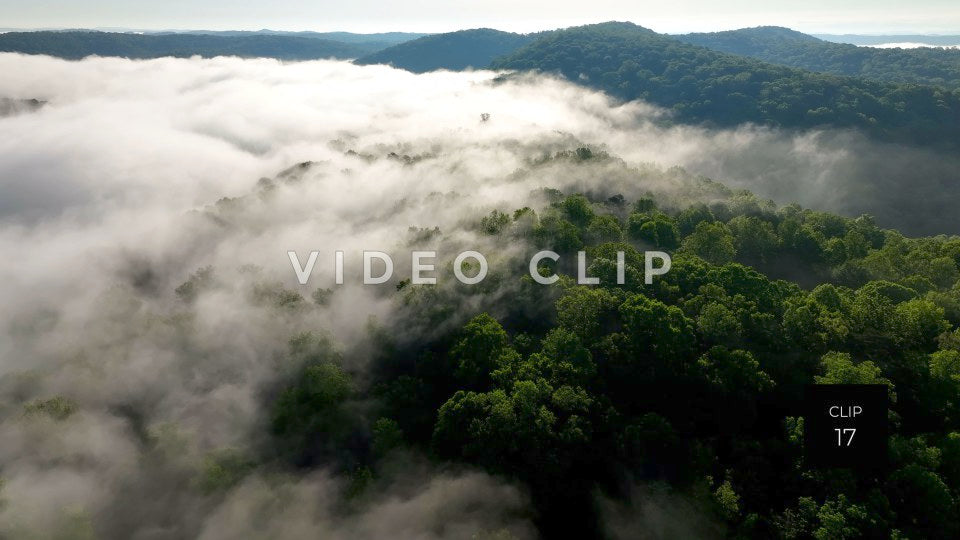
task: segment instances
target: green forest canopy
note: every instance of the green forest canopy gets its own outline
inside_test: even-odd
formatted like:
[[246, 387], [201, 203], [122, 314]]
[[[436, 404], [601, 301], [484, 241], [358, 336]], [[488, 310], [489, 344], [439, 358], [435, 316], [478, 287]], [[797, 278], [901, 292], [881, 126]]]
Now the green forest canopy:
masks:
[[[379, 353], [373, 370], [361, 378], [322, 333], [301, 334], [290, 339], [289, 364], [302, 366], [272, 401], [273, 460], [301, 467], [329, 464], [354, 477], [346, 496], [357, 497], [388, 466], [391, 453], [406, 448], [424, 452], [438, 462], [472, 465], [527, 487], [533, 499], [536, 525], [545, 536], [595, 537], [601, 532], [594, 495], [628, 499], [630, 481], [658, 485], [684, 499], [733, 537], [826, 538], [863, 537], [948, 538], [960, 533], [960, 329], [960, 237], [911, 238], [877, 227], [869, 216], [850, 218], [774, 203], [695, 179], [690, 186], [712, 200], [683, 203], [655, 195], [630, 201], [621, 196], [595, 197], [543, 189], [544, 207], [498, 208], [468, 226], [474, 234], [533, 250], [552, 249], [568, 258], [585, 249], [600, 286], [576, 286], [569, 267], [559, 264], [550, 269], [564, 275], [556, 285], [542, 286], [523, 276], [524, 258], [499, 260], [482, 286], [415, 286], [404, 280], [389, 289], [397, 307], [396, 320], [369, 328], [370, 342]], [[887, 384], [891, 400], [889, 470], [884, 474], [809, 467], [802, 454], [803, 419], [797, 416], [804, 386], [811, 383]], [[310, 301], [280, 284], [257, 284], [253, 294], [268, 308], [303, 314], [328, 303], [337, 290], [318, 288]], [[215, 461], [206, 489], [225, 489], [257, 464], [231, 456]], [[651, 248], [674, 252], [673, 271], [644, 286], [641, 250]], [[601, 153], [581, 148], [554, 155], [546, 161], [573, 167], [607, 158]], [[203, 268], [177, 291], [187, 306], [214, 278]], [[30, 414], [69, 414], [69, 403], [31, 403]], [[627, 284], [615, 286], [616, 251], [626, 252]], [[239, 206], [233, 201], [214, 211], [226, 217]], [[464, 231], [432, 231], [456, 236]]]
[[880, 81], [905, 84], [909, 83], [944, 86], [953, 89], [960, 87], [960, 50], [943, 48], [916, 48], [910, 49], [865, 47], [844, 43], [833, 43], [782, 27], [757, 27], [729, 31], [706, 33], [695, 33], [673, 36], [682, 41], [706, 47], [717, 51], [746, 56], [773, 63], [819, 72], [850, 76], [857, 76]]
[[487, 67], [493, 59], [513, 51], [535, 39], [533, 34], [526, 35], [506, 32], [490, 29], [474, 29], [427, 36], [390, 47], [359, 59], [355, 62], [360, 65], [385, 64], [417, 73], [421, 73], [440, 69], [461, 70], [470, 68], [479, 69]]
[[78, 31], [68, 32], [13, 32], [0, 35], [0, 51], [46, 54], [75, 60], [91, 55], [143, 58], [229, 55], [300, 60], [324, 58], [358, 58], [358, 64], [386, 64], [416, 72], [444, 69], [484, 68], [528, 70], [559, 74], [571, 81], [598, 89], [622, 100], [641, 99], [671, 110], [679, 122], [725, 127], [749, 123], [795, 129], [827, 127], [858, 129], [880, 140], [956, 149], [960, 136], [959, 52], [938, 50], [877, 50], [820, 41], [813, 37], [778, 28], [747, 29], [726, 33], [668, 36], [628, 23], [612, 22], [525, 35], [488, 29], [478, 29], [426, 36], [396, 44], [403, 36], [385, 35], [384, 41], [368, 41], [346, 34], [334, 41], [337, 34], [264, 33], [134, 34]]
[[603, 91], [623, 100], [640, 99], [671, 109], [680, 121], [730, 127], [747, 122], [799, 129], [821, 127], [856, 128], [881, 139], [910, 143], [955, 145], [960, 138], [960, 90], [949, 90], [936, 86], [899, 85], [811, 72], [711, 50], [682, 42], [629, 23], [603, 23], [553, 32], [494, 62], [491, 67], [499, 69], [533, 70], [559, 74], [568, 79]]
[[137, 59], [166, 57], [217, 56], [266, 57], [287, 60], [304, 60], [328, 58], [348, 59], [358, 57], [389, 46], [389, 42], [362, 42], [352, 43], [292, 35], [260, 34], [229, 35], [211, 34], [143, 34], [84, 31], [46, 31], [42, 32], [9, 32], [0, 34], [0, 52], [18, 52], [28, 54], [41, 54], [70, 59], [81, 59], [91, 55], [123, 57]]

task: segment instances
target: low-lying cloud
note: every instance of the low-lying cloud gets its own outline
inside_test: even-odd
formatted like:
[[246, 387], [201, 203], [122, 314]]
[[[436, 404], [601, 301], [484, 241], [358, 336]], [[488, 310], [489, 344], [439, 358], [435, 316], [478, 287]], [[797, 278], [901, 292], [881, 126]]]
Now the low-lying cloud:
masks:
[[[516, 537], [532, 536], [521, 489], [475, 471], [436, 471], [409, 457], [420, 478], [397, 475], [381, 488], [384, 494], [341, 513], [333, 496], [344, 479], [321, 469], [301, 479], [257, 470], [220, 497], [195, 489], [196, 472], [207, 453], [224, 448], [254, 454], [267, 436], [265, 397], [293, 368], [284, 364], [287, 339], [299, 331], [325, 331], [333, 337], [352, 372], [363, 373], [369, 361], [367, 321], [388, 321], [397, 307], [388, 294], [349, 281], [324, 304], [287, 312], [258, 302], [255, 291], [272, 282], [308, 297], [313, 289], [333, 286], [333, 250], [345, 250], [348, 274], [358, 275], [361, 250], [448, 247], [474, 248], [491, 257], [518, 249], [475, 236], [464, 227], [491, 211], [539, 204], [532, 192], [542, 187], [636, 197], [648, 192], [671, 193], [692, 176], [660, 169], [676, 165], [784, 201], [855, 213], [888, 204], [897, 194], [864, 186], [903, 188], [898, 175], [922, 172], [947, 189], [955, 156], [935, 160], [918, 150], [881, 148], [852, 133], [789, 134], [753, 127], [721, 132], [668, 125], [669, 113], [641, 103], [614, 104], [604, 96], [555, 79], [529, 76], [498, 83], [490, 72], [412, 74], [384, 67], [326, 61], [296, 63], [228, 58], [133, 61], [103, 57], [73, 61], [0, 53], [0, 98], [44, 100], [45, 106], [0, 118], [0, 398], [0, 536], [88, 527], [115, 538], [228, 538], [252, 529], [277, 537], [304, 534], [349, 538], [459, 538], [503, 528]], [[539, 159], [586, 145], [625, 160], [570, 167], [536, 165]], [[329, 253], [305, 288], [297, 284], [286, 251]], [[60, 421], [24, 413], [26, 403], [64, 395], [76, 410]], [[212, 283], [188, 302], [174, 291], [199, 269], [213, 267]], [[930, 222], [896, 215], [878, 221], [952, 228], [957, 217]], [[440, 229], [442, 238], [417, 241], [411, 228]], [[956, 196], [945, 191], [935, 204], [954, 204]], [[408, 340], [431, 329], [410, 328]]]

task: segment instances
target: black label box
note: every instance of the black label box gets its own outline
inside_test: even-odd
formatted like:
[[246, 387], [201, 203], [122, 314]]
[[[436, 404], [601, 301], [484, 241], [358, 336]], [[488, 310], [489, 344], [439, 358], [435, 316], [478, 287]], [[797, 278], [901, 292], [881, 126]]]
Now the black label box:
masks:
[[804, 405], [804, 454], [809, 465], [823, 467], [845, 467], [861, 469], [879, 469], [884, 467], [887, 459], [888, 399], [888, 388], [884, 385], [814, 385], [806, 386]]

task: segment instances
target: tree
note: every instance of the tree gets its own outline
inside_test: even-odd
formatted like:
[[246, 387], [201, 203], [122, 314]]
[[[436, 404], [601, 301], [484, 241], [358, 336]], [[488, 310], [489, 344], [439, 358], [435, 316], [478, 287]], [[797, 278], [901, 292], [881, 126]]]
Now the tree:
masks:
[[828, 348], [844, 346], [850, 334], [850, 321], [846, 313], [848, 300], [833, 285], [825, 284], [819, 286], [808, 295], [789, 300], [783, 317], [783, 327], [793, 342], [813, 351], [822, 351]]
[[620, 299], [607, 289], [582, 286], [571, 288], [556, 303], [557, 319], [560, 326], [569, 330], [578, 336], [583, 343], [590, 345], [607, 333], [617, 330], [619, 326], [618, 313]]
[[588, 199], [582, 195], [572, 195], [565, 198], [560, 204], [560, 206], [566, 219], [579, 228], [584, 228], [588, 226], [593, 219], [595, 214]]
[[631, 213], [628, 219], [627, 233], [630, 240], [649, 244], [662, 249], [675, 249], [679, 244], [680, 233], [674, 221], [663, 213], [658, 212], [653, 215], [638, 213]]
[[24, 415], [30, 417], [47, 417], [57, 421], [61, 421], [65, 420], [74, 414], [77, 409], [76, 403], [62, 396], [58, 395], [46, 400], [38, 399], [24, 405]]
[[517, 354], [508, 345], [508, 335], [501, 325], [487, 313], [481, 313], [468, 322], [461, 331], [460, 337], [451, 349], [450, 356], [455, 366], [455, 376], [469, 388], [484, 389], [489, 384], [491, 371], [508, 362], [509, 358]]
[[958, 533], [957, 509], [949, 489], [938, 474], [923, 468], [920, 464], [914, 463], [893, 472], [888, 478], [886, 487], [890, 500], [898, 515], [897, 523], [901, 526], [906, 536], [912, 538], [946, 538], [955, 537]]
[[572, 223], [554, 214], [549, 214], [544, 216], [534, 228], [533, 233], [539, 246], [557, 251], [562, 254], [575, 252], [583, 247], [580, 230]]
[[762, 266], [774, 258], [779, 247], [779, 240], [773, 227], [770, 223], [755, 217], [737, 216], [728, 223], [729, 227], [735, 239], [735, 247], [737, 255], [744, 263], [756, 266]]
[[929, 364], [930, 375], [936, 379], [960, 385], [960, 351], [954, 350], [938, 350], [930, 355]]
[[585, 236], [590, 243], [618, 242], [622, 239], [623, 233], [619, 220], [615, 217], [610, 215], [597, 215], [591, 220], [587, 228]]
[[698, 360], [699, 374], [723, 393], [728, 395], [747, 394], [755, 394], [771, 389], [774, 384], [770, 377], [761, 369], [759, 364], [750, 352], [741, 350], [731, 350], [721, 346], [714, 346]]
[[511, 221], [511, 217], [506, 214], [497, 210], [493, 210], [489, 215], [482, 218], [480, 224], [480, 230], [485, 234], [494, 236], [502, 233]]
[[693, 351], [696, 343], [693, 323], [683, 313], [680, 309], [635, 293], [629, 297], [620, 305], [620, 314], [623, 322], [624, 332], [636, 360], [652, 357], [678, 371], [682, 371], [686, 360]]
[[733, 519], [740, 514], [740, 496], [734, 491], [729, 478], [727, 478], [718, 486], [714, 493], [715, 499], [723, 515], [728, 519]]
[[553, 328], [544, 339], [541, 351], [530, 356], [529, 360], [536, 370], [537, 376], [542, 377], [556, 387], [570, 385], [588, 387], [596, 372], [596, 367], [593, 362], [591, 353], [584, 347], [576, 334], [562, 328]]
[[929, 355], [928, 365], [930, 378], [930, 388], [925, 392], [931, 411], [937, 411], [944, 420], [952, 424], [960, 415], [960, 373], [960, 351], [952, 349], [941, 349]]
[[821, 367], [824, 371], [824, 375], [813, 376], [816, 384], [880, 384], [888, 386], [891, 401], [896, 401], [893, 383], [882, 376], [882, 370], [870, 361], [865, 361], [855, 364], [849, 353], [830, 352], [821, 357]]
[[306, 366], [294, 385], [283, 391], [274, 404], [271, 426], [274, 434], [286, 443], [286, 452], [299, 455], [312, 450], [316, 442], [327, 448], [334, 447], [339, 439], [344, 437], [349, 427], [349, 415], [343, 408], [344, 402], [355, 392], [351, 379], [338, 365], [328, 362]]
[[716, 218], [705, 204], [699, 203], [688, 207], [681, 211], [677, 218], [678, 231], [684, 236], [690, 235], [701, 222], [712, 222]]
[[816, 514], [820, 525], [813, 532], [813, 536], [818, 540], [836, 540], [858, 538], [864, 534], [859, 525], [866, 522], [870, 519], [868, 513], [864, 507], [850, 503], [846, 495], [840, 494], [834, 499], [825, 501]]
[[926, 260], [921, 269], [922, 275], [930, 279], [933, 284], [942, 289], [951, 288], [960, 278], [960, 271], [958, 271], [957, 264], [954, 258], [948, 257], [939, 257]]
[[374, 424], [372, 428], [372, 450], [375, 456], [382, 457], [386, 455], [392, 450], [399, 447], [403, 444], [404, 435], [397, 422], [391, 419], [380, 417]]
[[537, 477], [559, 478], [568, 470], [576, 454], [586, 451], [591, 435], [589, 416], [593, 401], [583, 390], [565, 386], [555, 389], [545, 381], [517, 380], [509, 390], [497, 389], [484, 393], [458, 391], [439, 410], [433, 438], [434, 447], [443, 455], [457, 456], [497, 472], [509, 472], [524, 478]]
[[728, 227], [722, 223], [712, 223], [702, 222], [696, 226], [693, 233], [684, 239], [682, 245], [683, 251], [693, 254], [712, 264], [721, 265], [731, 262], [736, 254], [736, 250], [733, 236]]
[[914, 299], [897, 305], [892, 318], [893, 329], [898, 343], [901, 347], [910, 349], [931, 350], [936, 347], [936, 337], [950, 329], [950, 325], [944, 318], [944, 309], [927, 300]]
[[708, 342], [718, 344], [735, 344], [740, 340], [743, 329], [741, 323], [733, 312], [723, 304], [715, 302], [710, 302], [701, 308], [697, 321], [698, 330]]

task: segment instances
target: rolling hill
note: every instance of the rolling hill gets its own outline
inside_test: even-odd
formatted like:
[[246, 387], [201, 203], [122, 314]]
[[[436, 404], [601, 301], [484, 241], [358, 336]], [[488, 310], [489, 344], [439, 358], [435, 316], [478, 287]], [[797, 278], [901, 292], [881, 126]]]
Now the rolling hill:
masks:
[[427, 72], [440, 69], [459, 70], [470, 68], [486, 68], [494, 58], [507, 54], [533, 41], [538, 36], [518, 34], [489, 29], [473, 29], [427, 36], [394, 46], [361, 58], [355, 62], [362, 65], [385, 64], [417, 73]]
[[340, 31], [328, 32], [300, 31], [283, 31], [263, 29], [254, 31], [244, 30], [226, 30], [216, 31], [212, 30], [162, 31], [149, 31], [140, 33], [155, 35], [181, 34], [210, 35], [236, 37], [260, 35], [284, 36], [323, 39], [345, 43], [362, 44], [372, 44], [382, 49], [394, 45], [429, 35], [424, 33], [398, 32], [386, 32], [366, 34]]
[[246, 35], [178, 34], [139, 34], [84, 31], [42, 31], [38, 32], [13, 32], [0, 34], [0, 52], [16, 52], [28, 54], [42, 54], [68, 59], [80, 59], [91, 55], [123, 57], [137, 59], [155, 58], [168, 56], [185, 57], [197, 55], [205, 57], [221, 56], [266, 57], [287, 60], [304, 60], [328, 58], [348, 59], [358, 57], [380, 49], [388, 44], [379, 42], [367, 43], [352, 43], [309, 37], [253, 33]]
[[717, 126], [733, 126], [747, 122], [789, 128], [807, 129], [819, 127], [856, 128], [882, 140], [921, 144], [955, 145], [960, 139], [960, 92], [932, 86], [900, 85], [812, 72], [712, 50], [675, 39], [629, 23], [612, 22], [566, 29], [551, 33], [492, 63], [494, 69], [529, 70], [558, 74], [570, 80], [601, 90], [623, 100], [641, 99], [672, 110], [679, 121]]
[[[359, 65], [385, 64], [415, 72], [485, 68], [553, 73], [624, 100], [641, 99], [673, 111], [675, 121], [726, 128], [747, 123], [795, 129], [827, 127], [858, 129], [879, 140], [955, 148], [960, 144], [960, 89], [947, 87], [960, 85], [960, 69], [945, 60], [960, 55], [960, 51], [875, 50], [831, 43], [784, 28], [766, 27], [710, 34], [664, 35], [630, 23], [612, 22], [525, 35], [484, 28], [425, 36], [386, 47], [386, 40], [402, 40], [410, 35], [393, 33], [366, 36], [343, 33], [278, 33], [270, 31], [196, 34], [136, 34], [81, 31], [0, 33], [0, 50], [75, 59], [91, 55], [139, 58], [233, 55], [298, 60], [325, 58], [352, 59]], [[323, 35], [353, 42], [324, 39]]]
[[782, 27], [758, 27], [730, 31], [707, 33], [697, 33], [674, 36], [679, 40], [718, 51], [751, 57], [770, 62], [814, 71], [839, 75], [858, 76], [886, 82], [940, 85], [952, 88], [960, 88], [960, 50], [935, 48], [894, 49], [880, 49], [826, 41]]

